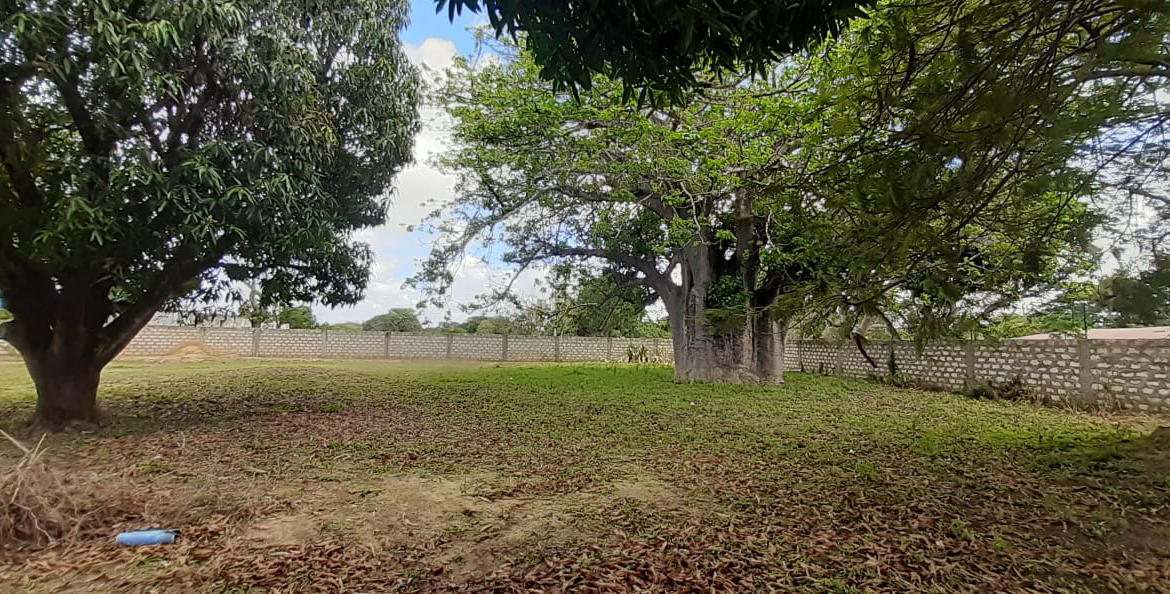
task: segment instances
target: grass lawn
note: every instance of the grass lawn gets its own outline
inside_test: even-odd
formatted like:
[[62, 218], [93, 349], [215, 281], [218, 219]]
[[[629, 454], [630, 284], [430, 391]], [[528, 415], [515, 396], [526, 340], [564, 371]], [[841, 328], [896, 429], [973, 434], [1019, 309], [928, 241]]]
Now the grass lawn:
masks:
[[[1154, 417], [1094, 415], [796, 374], [781, 388], [675, 385], [662, 367], [358, 362], [245, 362], [117, 363], [105, 373], [101, 397], [109, 420], [98, 433], [48, 438], [48, 463], [103, 486], [94, 493], [107, 524], [72, 541], [34, 550], [0, 551], [0, 591], [429, 592], [651, 591], [655, 592], [1170, 591], [1170, 443]], [[13, 428], [32, 411], [32, 386], [19, 363], [0, 363], [0, 426]], [[177, 545], [126, 549], [111, 543], [115, 531], [158, 526], [184, 529]], [[0, 444], [0, 461], [10, 465], [18, 452]]]

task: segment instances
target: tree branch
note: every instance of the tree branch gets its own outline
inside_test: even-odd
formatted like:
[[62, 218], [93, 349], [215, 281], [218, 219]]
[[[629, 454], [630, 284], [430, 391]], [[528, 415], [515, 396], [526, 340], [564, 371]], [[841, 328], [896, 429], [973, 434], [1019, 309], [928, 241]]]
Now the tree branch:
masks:
[[57, 308], [58, 294], [52, 278], [39, 270], [32, 264], [0, 242], [0, 287], [4, 288], [9, 309], [20, 322], [20, 327], [9, 330], [20, 335], [23, 345], [17, 349], [23, 352], [46, 347], [51, 337], [52, 315]]
[[1111, 70], [1097, 71], [1081, 74], [1074, 75], [1075, 80], [1082, 82], [1111, 78], [1140, 78], [1163, 77], [1170, 77], [1170, 68], [1158, 68], [1154, 67], [1146, 68], [1134, 68], [1120, 68]]
[[[44, 204], [44, 197], [37, 185], [32, 173], [33, 165], [30, 161], [36, 153], [36, 145], [27, 147], [17, 139], [16, 122], [18, 117], [16, 112], [19, 101], [8, 100], [9, 112], [0, 118], [0, 158], [8, 175], [9, 185], [22, 206], [29, 208], [36, 208]], [[5, 99], [14, 99], [13, 95], [19, 96], [19, 90], [15, 87], [4, 85], [0, 89], [0, 93], [6, 95]], [[30, 155], [29, 161], [24, 157]]]
[[[557, 184], [548, 189], [571, 198], [593, 203], [607, 203], [611, 204], [628, 203], [627, 201], [617, 200], [603, 193], [589, 191], [582, 188]], [[677, 214], [658, 197], [648, 190], [640, 187], [631, 192], [637, 198], [637, 203], [647, 208], [663, 219], [670, 221]]]
[[92, 117], [79, 88], [80, 82], [78, 76], [81, 69], [75, 64], [72, 69], [73, 75], [66, 78], [55, 78], [54, 83], [70, 116], [73, 120], [86, 150], [90, 155], [99, 156], [107, 156], [112, 148], [112, 143], [103, 138]]
[[190, 248], [177, 250], [181, 254], [187, 251], [187, 255], [177, 255], [165, 264], [158, 281], [127, 310], [101, 329], [99, 333], [102, 341], [98, 348], [97, 357], [102, 364], [107, 363], [119, 354], [149, 321], [164, 303], [175, 297], [180, 288], [223, 257], [223, 250], [202, 259], [189, 254]]
[[1162, 203], [1163, 205], [1170, 206], [1170, 197], [1153, 193], [1140, 188], [1132, 187], [1130, 188], [1125, 188], [1128, 193], [1133, 194]]
[[7, 342], [13, 346], [23, 356], [32, 351], [33, 349], [23, 331], [23, 321], [18, 319], [0, 323], [0, 340]]
[[651, 288], [661, 294], [669, 293], [676, 289], [674, 283], [666, 276], [659, 271], [654, 263], [627, 254], [613, 253], [603, 249], [595, 248], [574, 247], [561, 245], [553, 246], [549, 245], [547, 251], [548, 255], [552, 257], [574, 256], [579, 257], [594, 257], [602, 259], [637, 270], [643, 274]]

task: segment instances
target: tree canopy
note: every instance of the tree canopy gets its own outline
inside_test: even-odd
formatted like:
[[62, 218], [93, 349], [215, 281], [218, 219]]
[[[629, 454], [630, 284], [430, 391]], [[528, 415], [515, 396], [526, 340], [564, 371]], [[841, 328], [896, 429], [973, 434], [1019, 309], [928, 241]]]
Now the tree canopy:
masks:
[[840, 31], [845, 21], [862, 13], [861, 8], [872, 4], [872, 0], [807, 0], [791, 3], [762, 0], [740, 0], [718, 3], [702, 0], [691, 0], [598, 2], [577, 0], [436, 0], [437, 11], [447, 10], [451, 19], [465, 9], [486, 15], [498, 36], [523, 34], [524, 45], [540, 66], [540, 75], [554, 82], [555, 89], [590, 89], [595, 73], [625, 82], [627, 97], [636, 89], [645, 95], [663, 95], [677, 102], [684, 92], [701, 84], [695, 73], [736, 75], [743, 71], [762, 73], [790, 53]]
[[320, 324], [318, 327], [324, 330], [342, 332], [359, 332], [363, 330], [361, 323], [353, 322], [342, 322], [344, 323], [330, 324]]
[[418, 119], [417, 75], [401, 49], [398, 32], [406, 22], [406, 4], [398, 0], [359, 0], [338, 5], [302, 0], [137, 2], [100, 0], [66, 1], [6, 3], [0, 30], [0, 212], [0, 287], [16, 320], [2, 327], [3, 337], [21, 352], [38, 387], [38, 420], [49, 425], [96, 418], [95, 391], [101, 368], [120, 352], [163, 304], [188, 295], [214, 302], [237, 280], [259, 279], [264, 305], [318, 299], [327, 305], [358, 301], [367, 283], [371, 256], [368, 247], [352, 239], [353, 230], [383, 223], [388, 190], [396, 173], [410, 160]]
[[1127, 271], [1120, 271], [1106, 278], [1102, 283], [1101, 298], [1102, 304], [1111, 314], [1108, 320], [1111, 325], [1120, 326], [1137, 326], [1170, 325], [1170, 254], [1161, 253], [1157, 255], [1151, 268], [1135, 273]]
[[316, 319], [310, 307], [302, 305], [303, 306], [286, 307], [281, 310], [277, 318], [278, 323], [291, 329], [312, 329], [317, 327]]
[[671, 318], [678, 378], [775, 381], [784, 327], [800, 312], [815, 310], [883, 315], [897, 304], [917, 333], [937, 336], [960, 311], [984, 316], [1085, 268], [1093, 227], [1100, 221], [1085, 204], [1098, 178], [1079, 161], [1080, 151], [1118, 117], [1117, 100], [1126, 90], [1092, 74], [1115, 67], [1113, 44], [1160, 21], [1153, 9], [1137, 16], [1092, 2], [1048, 2], [1054, 10], [997, 2], [940, 2], [908, 6], [889, 4], [817, 50], [777, 65], [763, 80], [747, 78], [693, 94], [678, 108], [640, 107], [625, 102], [620, 81], [598, 75], [578, 102], [552, 92], [531, 52], [517, 51], [495, 66], [458, 65], [442, 95], [453, 120], [457, 147], [443, 162], [460, 177], [456, 200], [433, 223], [447, 241], [437, 247], [415, 281], [441, 294], [457, 256], [477, 241], [494, 240], [509, 247], [502, 259], [520, 268], [548, 262], [602, 260], [663, 300]]
[[975, 332], [960, 327], [955, 328], [954, 336], [964, 338], [975, 336], [995, 340], [1035, 334], [1048, 333], [1083, 336], [1092, 328], [1112, 327], [1116, 328], [1170, 325], [1170, 258], [1157, 256], [1151, 268], [1138, 271], [1119, 270], [1097, 281], [1071, 282], [1046, 302], [1030, 307], [1027, 314], [1007, 313], [995, 316], [982, 323]]
[[394, 308], [385, 313], [374, 317], [362, 324], [362, 330], [384, 332], [417, 332], [424, 329], [415, 310], [408, 308]]

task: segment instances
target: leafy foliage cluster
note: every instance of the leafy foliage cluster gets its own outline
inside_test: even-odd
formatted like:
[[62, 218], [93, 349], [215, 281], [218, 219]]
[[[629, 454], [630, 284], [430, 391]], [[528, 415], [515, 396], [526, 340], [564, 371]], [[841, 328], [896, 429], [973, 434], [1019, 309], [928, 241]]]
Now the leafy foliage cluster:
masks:
[[1170, 325], [1170, 254], [1162, 252], [1154, 255], [1152, 267], [1135, 273], [1121, 271], [1105, 279], [1102, 284], [1100, 295], [1100, 302], [1111, 314], [1108, 321], [1111, 325], [1122, 326], [1141, 326]]
[[265, 304], [320, 299], [329, 304], [354, 302], [365, 288], [371, 256], [367, 247], [350, 239], [352, 230], [384, 222], [386, 192], [394, 175], [411, 159], [412, 138], [417, 129], [417, 77], [401, 49], [397, 34], [406, 21], [406, 5], [400, 2], [358, 1], [338, 10], [305, 0], [254, 1], [94, 2], [21, 2], [7, 6], [0, 35], [0, 143], [3, 147], [0, 197], [0, 287], [18, 320], [8, 328], [11, 342], [27, 353], [45, 350], [63, 331], [78, 350], [108, 361], [162, 304], [201, 287], [208, 301], [221, 293], [231, 279], [261, 278]]
[[523, 43], [540, 65], [540, 75], [553, 83], [556, 89], [590, 90], [596, 73], [624, 82], [624, 98], [629, 99], [636, 91], [642, 101], [649, 98], [680, 102], [686, 91], [704, 84], [695, 73], [762, 73], [790, 53], [840, 31], [845, 20], [862, 14], [861, 8], [873, 3], [869, 0], [808, 0], [797, 3], [783, 3], [766, 0], [738, 0], [722, 3], [692, 0], [598, 2], [594, 0], [569, 0], [554, 2], [538, 0], [435, 0], [439, 11], [446, 9], [452, 19], [464, 9], [484, 13], [498, 36], [523, 34]]
[[995, 316], [979, 329], [978, 336], [997, 339], [1044, 333], [1058, 333], [1072, 335], [1084, 335], [1089, 328], [1101, 327], [1170, 326], [1170, 257], [1158, 255], [1153, 258], [1152, 268], [1136, 271], [1120, 270], [1097, 282], [1067, 283], [1053, 299], [1036, 308], [1027, 315], [1012, 313]]
[[393, 308], [386, 313], [373, 317], [362, 324], [361, 329], [367, 331], [390, 332], [417, 332], [422, 330], [423, 326], [415, 310], [407, 308]]
[[399, 0], [356, 0], [339, 6], [314, 0], [185, 0], [149, 3], [136, 0], [28, 1], [5, 2], [0, 13], [0, 291], [16, 319], [0, 327], [0, 336], [21, 352], [39, 386], [39, 422], [51, 428], [71, 419], [95, 420], [95, 394], [100, 371], [162, 307], [185, 297], [212, 306], [231, 294], [240, 299], [237, 281], [257, 280], [262, 295], [258, 307], [314, 301], [330, 305], [357, 302], [367, 284], [372, 257], [368, 246], [353, 239], [354, 230], [384, 223], [391, 180], [412, 158], [413, 136], [418, 130], [418, 76], [402, 49], [397, 33], [407, 21], [407, 4]]
[[461, 63], [440, 96], [453, 121], [457, 148], [442, 163], [461, 177], [457, 198], [432, 223], [446, 238], [414, 281], [442, 293], [450, 279], [449, 264], [475, 242], [496, 239], [509, 247], [502, 259], [521, 267], [559, 261], [598, 261], [664, 300], [674, 322], [690, 315], [681, 304], [697, 290], [701, 305], [720, 312], [743, 307], [750, 317], [765, 312], [784, 320], [809, 314], [848, 327], [863, 317], [875, 317], [894, 335], [910, 330], [919, 339], [946, 334], [965, 323], [975, 323], [1024, 298], [1043, 295], [1092, 268], [1092, 231], [1104, 220], [1089, 201], [1106, 180], [1083, 159], [1087, 149], [1131, 115], [1124, 107], [1133, 90], [1113, 71], [1141, 62], [1134, 49], [1150, 50], [1148, 31], [1167, 28], [1161, 11], [1145, 4], [1123, 7], [1077, 0], [1023, 3], [938, 1], [911, 6], [882, 4], [837, 39], [776, 66], [763, 77], [712, 85], [677, 107], [646, 107], [627, 103], [622, 82], [596, 74], [578, 101], [553, 91], [531, 53], [505, 44], [503, 62], [484, 66]]

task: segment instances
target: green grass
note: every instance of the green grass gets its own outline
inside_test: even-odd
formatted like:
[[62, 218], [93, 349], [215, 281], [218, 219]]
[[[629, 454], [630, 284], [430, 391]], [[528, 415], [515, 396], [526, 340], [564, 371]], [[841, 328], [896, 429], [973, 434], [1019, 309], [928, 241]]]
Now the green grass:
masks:
[[[89, 467], [132, 468], [137, 480], [206, 485], [209, 472], [273, 488], [294, 483], [301, 486], [289, 505], [299, 505], [330, 484], [360, 482], [347, 497], [376, 497], [381, 476], [465, 477], [469, 497], [556, 503], [573, 527], [574, 538], [552, 545], [538, 541], [509, 545], [515, 574], [475, 577], [484, 587], [541, 586], [540, 578], [569, 570], [604, 583], [634, 566], [641, 574], [671, 576], [662, 592], [694, 587], [749, 591], [767, 582], [798, 591], [949, 590], [962, 587], [997, 590], [1066, 588], [1087, 591], [1154, 584], [1163, 540], [1170, 485], [1161, 442], [1149, 435], [1158, 418], [1107, 416], [795, 374], [781, 387], [675, 384], [666, 367], [613, 365], [441, 365], [428, 363], [218, 361], [170, 364], [116, 363], [104, 373], [101, 400], [109, 421], [95, 434], [52, 438], [55, 450], [80, 456]], [[33, 388], [18, 363], [0, 363], [0, 413], [12, 428], [32, 411]], [[440, 587], [435, 558], [423, 556], [394, 574], [423, 590]], [[436, 529], [430, 546], [444, 551], [481, 530], [471, 524], [449, 523]], [[621, 485], [646, 479], [665, 486], [638, 500], [621, 495]], [[175, 435], [203, 450], [174, 455]], [[443, 562], [472, 560], [476, 553], [454, 551]], [[259, 501], [263, 493], [244, 490], [243, 500]], [[503, 527], [520, 521], [510, 515], [497, 518]], [[655, 506], [658, 497], [681, 503]]]

